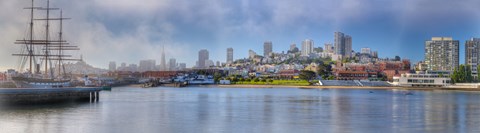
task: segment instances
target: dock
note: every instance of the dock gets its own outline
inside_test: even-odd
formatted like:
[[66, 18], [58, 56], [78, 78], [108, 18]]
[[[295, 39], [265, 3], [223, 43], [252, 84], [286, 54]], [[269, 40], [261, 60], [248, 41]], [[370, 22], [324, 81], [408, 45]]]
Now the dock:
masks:
[[9, 104], [35, 104], [48, 103], [71, 102], [98, 102], [100, 97], [100, 93], [99, 92], [103, 89], [100, 87], [93, 88], [91, 87], [73, 87], [69, 88], [51, 88], [47, 89], [29, 88], [0, 88], [0, 103]]

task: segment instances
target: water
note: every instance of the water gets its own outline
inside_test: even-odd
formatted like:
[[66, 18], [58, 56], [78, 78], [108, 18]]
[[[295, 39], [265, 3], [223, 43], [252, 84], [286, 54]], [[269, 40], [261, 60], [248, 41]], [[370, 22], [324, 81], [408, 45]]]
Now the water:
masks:
[[178, 133], [201, 132], [250, 132], [301, 133], [299, 132], [400, 132], [480, 132], [480, 92], [434, 91], [410, 91], [414, 95], [406, 95], [406, 91], [378, 90], [324, 89], [304, 89], [282, 88], [260, 89], [236, 88], [204, 88], [200, 87], [184, 88], [150, 88], [146, 89], [126, 87], [101, 92], [100, 103], [83, 103], [26, 107], [1, 107], [0, 112], [0, 133], [29, 132], [62, 133], [67, 132], [106, 132], [117, 133], [170, 132]]

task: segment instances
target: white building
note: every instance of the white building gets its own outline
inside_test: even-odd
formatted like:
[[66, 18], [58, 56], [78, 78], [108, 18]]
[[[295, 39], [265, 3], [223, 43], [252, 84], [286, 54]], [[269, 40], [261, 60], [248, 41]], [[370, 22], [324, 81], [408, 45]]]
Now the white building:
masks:
[[440, 87], [447, 86], [451, 84], [451, 79], [449, 75], [447, 74], [429, 74], [427, 71], [427, 74], [423, 73], [411, 73], [403, 74], [400, 76], [394, 76], [393, 79], [393, 85], [399, 86], [412, 87]]
[[312, 52], [313, 54], [314, 44], [313, 40], [309, 39], [307, 39], [303, 41], [302, 44], [302, 48], [301, 55], [304, 56], [309, 56]]
[[367, 47], [363, 48], [361, 48], [361, 54], [366, 54], [370, 55], [371, 53], [371, 49]]

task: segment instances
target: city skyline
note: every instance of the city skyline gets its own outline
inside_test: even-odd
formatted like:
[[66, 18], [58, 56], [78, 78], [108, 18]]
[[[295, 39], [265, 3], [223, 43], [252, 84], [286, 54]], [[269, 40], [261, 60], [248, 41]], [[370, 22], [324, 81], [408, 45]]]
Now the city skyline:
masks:
[[[348, 0], [342, 1], [233, 1], [200, 1], [196, 2], [178, 1], [132, 1], [122, 0], [113, 2], [109, 1], [82, 1], [78, 0], [68, 1], [55, 0], [51, 1], [52, 7], [64, 7], [64, 15], [73, 19], [65, 24], [65, 38], [71, 42], [78, 45], [82, 49], [76, 56], [83, 55], [88, 64], [107, 69], [110, 61], [133, 63], [146, 59], [153, 59], [160, 63], [162, 46], [165, 45], [166, 58], [176, 58], [178, 62], [185, 62], [189, 68], [195, 65], [196, 57], [192, 57], [190, 53], [194, 53], [201, 49], [209, 49], [211, 60], [216, 61], [225, 61], [225, 49], [231, 47], [237, 51], [233, 55], [235, 59], [248, 57], [248, 50], [251, 49], [259, 54], [263, 51], [262, 43], [266, 40], [272, 41], [274, 52], [287, 51], [291, 43], [300, 44], [306, 39], [312, 39], [319, 46], [334, 42], [334, 32], [338, 31], [346, 33], [354, 38], [352, 50], [358, 51], [364, 47], [368, 47], [379, 52], [380, 57], [393, 57], [397, 55], [403, 58], [408, 58], [415, 62], [424, 59], [423, 46], [424, 42], [434, 36], [450, 36], [460, 41], [460, 53], [464, 52], [464, 41], [474, 37], [480, 37], [480, 27], [479, 23], [480, 11], [475, 5], [480, 5], [479, 1], [470, 0], [456, 1], [450, 1], [442, 0], [438, 1], [428, 0], [387, 1], [377, 2], [373, 0], [360, 2]], [[17, 50], [13, 43], [15, 39], [21, 39], [28, 20], [21, 16], [28, 15], [28, 11], [20, 9], [28, 5], [29, 1], [2, 1], [0, 5], [2, 9], [0, 25], [2, 49], [0, 51], [0, 58], [3, 62], [0, 69], [15, 68], [16, 60], [10, 55]], [[36, 0], [36, 5], [43, 6], [45, 1]], [[175, 8], [170, 8], [170, 5], [179, 5]], [[9, 12], [19, 12], [13, 15]], [[465, 60], [459, 60], [462, 65]], [[461, 53], [460, 59], [465, 58]]]

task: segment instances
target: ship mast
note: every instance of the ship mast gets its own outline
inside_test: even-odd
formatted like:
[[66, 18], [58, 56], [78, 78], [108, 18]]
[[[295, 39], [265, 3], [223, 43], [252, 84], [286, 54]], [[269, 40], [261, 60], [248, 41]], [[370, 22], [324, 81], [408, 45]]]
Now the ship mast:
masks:
[[[32, 7], [28, 7], [24, 9], [31, 9], [30, 27], [29, 32], [30, 40], [22, 39], [24, 40], [16, 40], [15, 44], [25, 45], [27, 49], [27, 54], [22, 53], [20, 54], [11, 54], [14, 56], [19, 56], [28, 57], [30, 62], [29, 67], [30, 68], [29, 73], [33, 74], [33, 69], [34, 63], [36, 64], [36, 57], [41, 57], [40, 60], [45, 60], [45, 68], [44, 77], [47, 79], [50, 71], [50, 78], [54, 79], [53, 69], [48, 70], [49, 66], [53, 68], [53, 64], [47, 65], [54, 60], [58, 61], [59, 67], [63, 67], [64, 74], [66, 75], [65, 68], [63, 65], [63, 61], [68, 60], [73, 61], [77, 61], [80, 59], [69, 59], [64, 57], [73, 57], [70, 55], [66, 55], [63, 50], [81, 50], [76, 46], [68, 45], [64, 39], [63, 41], [63, 20], [69, 19], [71, 18], [63, 18], [63, 11], [60, 12], [60, 18], [50, 18], [50, 10], [59, 10], [59, 8], [50, 8], [50, 4], [49, 0], [47, 0], [47, 8], [38, 7], [34, 7], [34, 0], [32, 0]], [[34, 40], [33, 28], [34, 24], [34, 20], [45, 21], [46, 25], [45, 30], [45, 39]], [[52, 20], [56, 20], [60, 21], [59, 34], [59, 39], [57, 40], [50, 39], [50, 21], [54, 21]], [[34, 9], [41, 10], [46, 10], [46, 18], [38, 19], [34, 19]], [[43, 53], [35, 54], [34, 47], [42, 47]], [[50, 52], [58, 50], [58, 54], [52, 53]], [[60, 69], [59, 71], [59, 75], [61, 74]]]
[[29, 9], [30, 11], [30, 21], [29, 38], [31, 38], [27, 41], [28, 40], [23, 40], [24, 42], [27, 46], [28, 55], [29, 61], [29, 73], [32, 74], [33, 74], [33, 69], [34, 51], [33, 39], [34, 19], [34, 9], [40, 9], [40, 7], [35, 7], [34, 4], [34, 0], [31, 0], [31, 7], [26, 7], [23, 9]]

